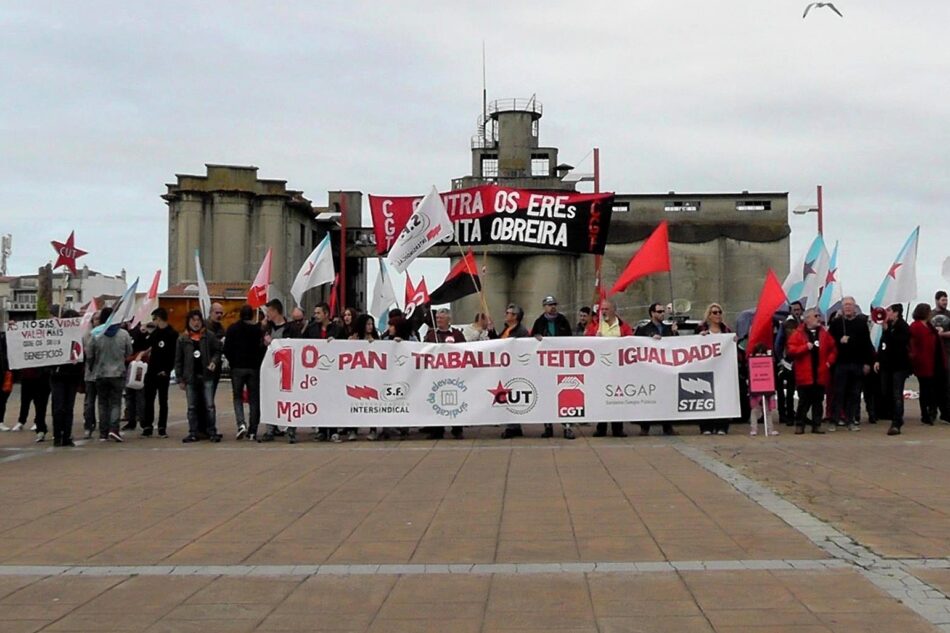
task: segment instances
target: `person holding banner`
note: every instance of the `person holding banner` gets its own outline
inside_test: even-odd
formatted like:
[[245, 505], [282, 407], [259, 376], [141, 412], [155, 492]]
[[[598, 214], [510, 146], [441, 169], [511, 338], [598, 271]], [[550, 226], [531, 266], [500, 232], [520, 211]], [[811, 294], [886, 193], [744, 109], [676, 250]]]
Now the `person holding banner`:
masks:
[[[542, 301], [543, 313], [536, 319], [531, 330], [530, 335], [540, 340], [544, 337], [551, 336], [573, 336], [572, 327], [567, 318], [558, 311], [558, 301], [554, 296], [548, 295]], [[570, 440], [575, 439], [575, 435], [571, 424], [566, 422], [562, 424], [564, 438]], [[544, 423], [543, 438], [553, 438], [553, 423]]]
[[[664, 337], [673, 336], [678, 336], [678, 329], [675, 322], [668, 326], [663, 320], [666, 313], [666, 309], [664, 305], [660, 303], [652, 303], [649, 309], [650, 320], [636, 329], [634, 335], [637, 336], [646, 336], [658, 340]], [[662, 423], [663, 434], [667, 436], [674, 436], [678, 434], [669, 422]], [[648, 436], [650, 432], [651, 423], [647, 422], [640, 424], [640, 436]]]
[[9, 366], [5, 336], [0, 336], [0, 431], [6, 432], [12, 429], [4, 424], [7, 402], [13, 386], [12, 373]]
[[[711, 303], [707, 308], [702, 322], [697, 329], [697, 333], [701, 335], [733, 333], [723, 319], [723, 309], [721, 305], [717, 303]], [[730, 423], [728, 419], [714, 419], [700, 422], [700, 430], [703, 435], [710, 435], [714, 433], [717, 435], [727, 435]]]
[[[263, 322], [265, 349], [273, 339], [294, 338], [294, 330], [284, 316], [284, 308], [282, 302], [278, 299], [272, 299], [265, 304], [266, 316]], [[257, 436], [257, 442], [272, 442], [275, 436], [284, 434], [274, 425], [266, 425], [267, 427], [263, 434]], [[287, 434], [289, 443], [296, 444], [296, 428], [288, 427]]]
[[181, 442], [186, 443], [198, 442], [199, 406], [204, 410], [208, 436], [211, 442], [216, 443], [221, 441], [222, 436], [217, 432], [214, 396], [214, 381], [215, 373], [221, 362], [221, 343], [218, 337], [208, 331], [205, 326], [205, 322], [200, 310], [195, 309], [188, 312], [186, 319], [186, 331], [179, 337], [176, 349], [175, 370], [179, 387], [186, 392], [189, 433]]
[[[314, 306], [312, 318], [304, 330], [303, 337], [307, 339], [325, 340], [341, 338], [342, 330], [332, 322], [330, 306], [324, 301]], [[339, 428], [317, 428], [313, 436], [313, 441], [332, 441], [336, 443], [342, 442]], [[292, 427], [288, 427], [287, 434], [294, 434], [296, 430]], [[265, 434], [264, 441], [270, 441]], [[295, 441], [295, 436], [291, 436], [292, 441]]]
[[[821, 427], [824, 396], [831, 379], [831, 369], [835, 362], [837, 354], [834, 339], [828, 331], [820, 323], [819, 313], [812, 307], [805, 312], [802, 325], [792, 334], [787, 343], [787, 355], [792, 360], [799, 397], [799, 403], [796, 415], [796, 435], [804, 434], [806, 423], [810, 423], [813, 434], [823, 434]], [[806, 418], [811, 410], [811, 419]]]
[[[530, 333], [523, 324], [524, 312], [522, 308], [515, 304], [509, 304], [506, 309], [504, 320], [505, 326], [501, 334], [497, 334], [493, 327], [489, 331], [489, 338], [493, 340], [495, 339], [520, 338], [529, 337]], [[523, 437], [523, 430], [521, 424], [516, 423], [506, 424], [506, 427], [502, 434], [502, 439], [509, 439], [515, 437]]]
[[[447, 308], [440, 308], [436, 313], [435, 317], [436, 327], [430, 329], [426, 334], [424, 341], [428, 343], [465, 343], [465, 338], [461, 331], [452, 327], [452, 318], [451, 311]], [[428, 435], [428, 439], [444, 439], [444, 427], [439, 426], [425, 428], [424, 432]], [[463, 439], [463, 426], [451, 426], [451, 434], [456, 439]]]
[[[597, 316], [589, 324], [585, 334], [589, 336], [612, 337], [633, 336], [633, 331], [630, 326], [617, 316], [614, 302], [609, 299], [603, 299], [600, 304], [600, 309]], [[615, 437], [627, 437], [623, 427], [624, 422], [611, 422], [611, 434]], [[606, 437], [607, 422], [598, 422], [595, 428], [594, 437]]]
[[[100, 334], [92, 336], [91, 343], [87, 350], [96, 380], [96, 396], [98, 401], [99, 427], [99, 441], [112, 440], [116, 442], [123, 442], [119, 427], [123, 392], [125, 384], [126, 366], [132, 355], [132, 341], [128, 332], [122, 328], [120, 323], [113, 323]], [[109, 323], [114, 309], [106, 307], [101, 310], [100, 319], [103, 323]]]
[[[77, 359], [69, 363], [57, 365], [52, 368], [50, 376], [51, 390], [52, 422], [55, 447], [75, 447], [72, 438], [72, 429], [74, 418], [74, 405], [79, 386], [83, 380], [84, 368]], [[81, 316], [74, 310], [65, 310], [60, 318], [75, 318]]]

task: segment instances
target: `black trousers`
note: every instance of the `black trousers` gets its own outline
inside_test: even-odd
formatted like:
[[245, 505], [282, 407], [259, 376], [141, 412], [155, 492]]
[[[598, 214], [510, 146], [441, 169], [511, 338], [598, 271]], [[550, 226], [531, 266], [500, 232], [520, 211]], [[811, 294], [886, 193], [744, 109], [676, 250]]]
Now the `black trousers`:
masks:
[[74, 408], [79, 384], [74, 380], [62, 380], [52, 379], [51, 384], [52, 422], [53, 426], [54, 441], [67, 441], [72, 439], [72, 430], [74, 419]]
[[[893, 426], [899, 429], [903, 426], [904, 419], [904, 405], [903, 392], [908, 373], [901, 371], [882, 371], [880, 375], [882, 396], [881, 401], [882, 405], [879, 409], [879, 417], [886, 419], [891, 419]], [[880, 410], [884, 407], [885, 402], [887, 407], [887, 415], [880, 414]]]
[[[623, 422], [610, 422], [611, 430], [611, 434], [616, 437], [624, 435]], [[596, 424], [595, 433], [605, 435], [607, 430], [607, 422], [601, 422]]]
[[9, 398], [9, 392], [0, 391], [0, 424], [4, 423], [7, 402]]
[[[674, 431], [671, 423], [662, 423], [663, 433], [666, 435], [672, 435]], [[641, 432], [645, 434], [649, 434], [652, 423], [640, 423]]]
[[832, 411], [832, 419], [836, 422], [843, 419], [850, 424], [860, 421], [860, 406], [861, 394], [864, 380], [863, 365], [852, 363], [837, 363], [834, 369], [834, 405]]
[[50, 380], [48, 375], [38, 378], [24, 379], [21, 383], [21, 399], [18, 423], [26, 425], [29, 416], [30, 404], [34, 404], [35, 414], [34, 421], [36, 425], [36, 431], [44, 433], [48, 432], [46, 421], [46, 415], [50, 394]]
[[780, 422], [784, 422], [788, 424], [792, 424], [796, 418], [794, 398], [796, 388], [794, 370], [781, 368], [777, 372], [777, 400]]
[[921, 414], [921, 421], [926, 424], [932, 423], [937, 413], [937, 405], [935, 385], [933, 376], [927, 377], [918, 377], [920, 392], [919, 402]]
[[144, 394], [144, 412], [142, 423], [142, 429], [153, 429], [155, 417], [155, 398], [158, 397], [159, 412], [158, 423], [159, 432], [167, 430], [168, 406], [169, 374], [162, 376], [147, 374], [145, 379]]
[[[818, 428], [821, 423], [823, 411], [823, 404], [825, 391], [823, 386], [819, 385], [811, 385], [807, 386], [798, 387], [799, 404], [796, 414], [796, 425], [803, 428], [808, 422], [813, 428]], [[811, 419], [806, 418], [810, 410], [811, 414]]]

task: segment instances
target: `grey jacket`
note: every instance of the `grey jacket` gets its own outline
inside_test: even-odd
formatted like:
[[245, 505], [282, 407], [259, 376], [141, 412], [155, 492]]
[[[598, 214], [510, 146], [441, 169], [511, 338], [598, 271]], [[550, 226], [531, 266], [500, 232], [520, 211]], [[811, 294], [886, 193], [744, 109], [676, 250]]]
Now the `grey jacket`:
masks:
[[123, 378], [126, 373], [126, 360], [132, 353], [132, 342], [129, 333], [117, 325], [113, 325], [101, 335], [92, 337], [91, 342], [86, 351], [91, 374], [94, 379], [107, 378]]

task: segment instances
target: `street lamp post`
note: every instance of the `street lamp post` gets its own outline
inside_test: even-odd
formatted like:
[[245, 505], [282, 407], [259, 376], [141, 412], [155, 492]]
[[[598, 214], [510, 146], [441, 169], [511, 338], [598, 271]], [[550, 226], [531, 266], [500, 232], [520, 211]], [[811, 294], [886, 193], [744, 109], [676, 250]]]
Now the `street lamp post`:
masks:
[[823, 235], [823, 194], [822, 185], [817, 185], [817, 205], [800, 205], [793, 209], [793, 213], [797, 215], [803, 215], [809, 213], [817, 213], [817, 227], [819, 235]]

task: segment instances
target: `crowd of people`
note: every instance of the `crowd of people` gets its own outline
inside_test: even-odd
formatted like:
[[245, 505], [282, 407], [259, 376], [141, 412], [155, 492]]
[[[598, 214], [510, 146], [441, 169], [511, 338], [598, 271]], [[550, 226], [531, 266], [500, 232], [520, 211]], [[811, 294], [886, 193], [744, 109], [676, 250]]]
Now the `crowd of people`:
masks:
[[[262, 320], [250, 305], [241, 307], [238, 321], [224, 329], [224, 308], [215, 302], [207, 319], [199, 309], [186, 314], [184, 333], [171, 327], [167, 311], [160, 307], [151, 312], [151, 321], [133, 328], [114, 323], [98, 336], [85, 335], [83, 362], [19, 371], [20, 409], [16, 424], [2, 424], [14, 379], [8, 365], [4, 338], [0, 336], [0, 431], [23, 431], [33, 408], [36, 442], [47, 441], [46, 409], [51, 401], [54, 446], [73, 446], [73, 412], [78, 392], [84, 394], [83, 420], [84, 438], [118, 442], [140, 428], [141, 437], [168, 438], [168, 397], [172, 376], [186, 397], [188, 430], [181, 442], [222, 441], [215, 402], [225, 360], [229, 369], [236, 438], [270, 442], [280, 436], [295, 444], [297, 431], [260, 422], [260, 366], [270, 341], [285, 338], [420, 341], [416, 322], [397, 309], [390, 311], [385, 329], [378, 331], [374, 317], [348, 307], [336, 318], [326, 303], [316, 305], [309, 320], [298, 306], [286, 319], [282, 302], [272, 299]], [[887, 435], [899, 435], [904, 424], [905, 381], [913, 374], [919, 383], [921, 423], [950, 422], [950, 386], [947, 369], [950, 356], [950, 317], [946, 291], [935, 295], [935, 307], [922, 302], [913, 309], [909, 326], [901, 304], [888, 306], [877, 324], [861, 313], [853, 297], [846, 297], [826, 322], [816, 309], [805, 310], [798, 301], [774, 320], [774, 346], [747, 350], [739, 340], [740, 418], [706, 420], [699, 423], [702, 435], [725, 435], [734, 423], [747, 423], [753, 436], [763, 418], [776, 411], [779, 423], [795, 427], [795, 434], [841, 429], [860, 430], [862, 399], [867, 423], [890, 420]], [[650, 304], [647, 317], [633, 326], [619, 317], [614, 302], [606, 299], [593, 309], [582, 306], [574, 323], [560, 311], [556, 297], [544, 297], [541, 314], [527, 328], [523, 309], [511, 303], [497, 327], [488, 314], [477, 313], [471, 323], [455, 326], [450, 309], [439, 308], [421, 340], [441, 344], [524, 337], [600, 336], [605, 337], [642, 336], [658, 339], [679, 335], [678, 323], [663, 303]], [[749, 393], [747, 355], [769, 355], [775, 364], [776, 396]], [[733, 333], [724, 321], [722, 305], [710, 304], [696, 330], [699, 335]], [[360, 436], [356, 427], [322, 427], [313, 430], [313, 441], [354, 441]], [[127, 386], [128, 365], [134, 361], [147, 361], [143, 389]], [[409, 428], [369, 428], [366, 438], [372, 440], [409, 436]], [[520, 424], [507, 424], [500, 437], [513, 438], [524, 435]], [[425, 427], [420, 430], [430, 439], [444, 438], [444, 427]], [[107, 322], [112, 310], [105, 307], [93, 317], [93, 325]], [[624, 422], [612, 422], [609, 431], [615, 437], [625, 437]], [[677, 435], [671, 420], [658, 422], [664, 435]], [[561, 429], [564, 439], [576, 438], [574, 426], [564, 422]], [[607, 436], [608, 423], [597, 423], [593, 436]], [[463, 426], [452, 426], [449, 433], [458, 440], [464, 436]], [[553, 424], [543, 424], [542, 438], [554, 436]], [[639, 435], [649, 435], [652, 423], [640, 423]], [[79, 316], [67, 310], [63, 317]]]

